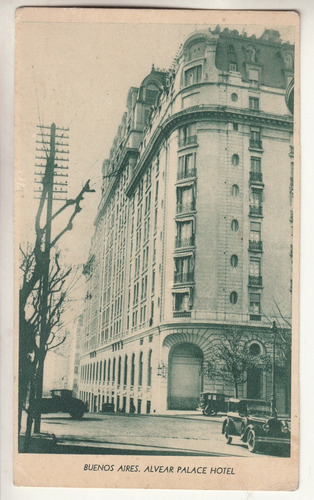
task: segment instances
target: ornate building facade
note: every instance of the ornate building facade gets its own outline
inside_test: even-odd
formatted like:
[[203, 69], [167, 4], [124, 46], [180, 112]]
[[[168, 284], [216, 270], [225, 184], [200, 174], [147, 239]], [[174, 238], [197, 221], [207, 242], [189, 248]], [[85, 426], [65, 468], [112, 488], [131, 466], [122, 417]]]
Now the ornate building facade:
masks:
[[[108, 159], [103, 162], [103, 186], [88, 263], [85, 267], [88, 283], [82, 331], [82, 351], [80, 365], [80, 397], [89, 403], [90, 411], [100, 411], [106, 402], [113, 403], [117, 410], [142, 413], [163, 412], [169, 409], [196, 409], [201, 390], [209, 390], [232, 394], [233, 388], [223, 377], [207, 377], [205, 373], [213, 342], [222, 339], [227, 328], [244, 333], [253, 355], [261, 356], [272, 353], [272, 321], [280, 315], [288, 325], [291, 318], [292, 266], [293, 120], [285, 101], [286, 89], [293, 77], [294, 47], [280, 41], [279, 33], [267, 29], [260, 38], [217, 29], [192, 33], [186, 40], [170, 71], [152, 70], [139, 87], [129, 90], [124, 114]], [[239, 389], [239, 395], [269, 399], [272, 390], [271, 375], [267, 370], [257, 369], [249, 374]], [[287, 411], [287, 386], [277, 379], [277, 403], [280, 410]]]

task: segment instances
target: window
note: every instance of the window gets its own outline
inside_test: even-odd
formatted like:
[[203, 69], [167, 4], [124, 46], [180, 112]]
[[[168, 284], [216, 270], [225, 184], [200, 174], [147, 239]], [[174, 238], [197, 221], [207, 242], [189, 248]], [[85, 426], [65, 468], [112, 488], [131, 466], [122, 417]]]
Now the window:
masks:
[[195, 176], [195, 153], [191, 153], [193, 154], [189, 154], [182, 156], [179, 157], [178, 172], [178, 177], [177, 175], [178, 180], [187, 178]]
[[175, 306], [175, 311], [188, 311], [189, 309], [189, 293], [185, 292], [183, 293], [175, 293], [174, 296], [174, 302], [175, 300], [174, 308]]
[[174, 282], [177, 283], [183, 283], [187, 282], [194, 281], [194, 273], [192, 256], [187, 256], [189, 257], [185, 257], [175, 258], [175, 267]]
[[231, 227], [232, 231], [233, 231], [237, 232], [239, 227], [238, 221], [235, 219], [233, 219], [231, 223]]
[[184, 126], [179, 129], [179, 147], [181, 147], [197, 143], [196, 127], [195, 124], [191, 124]]
[[250, 313], [253, 314], [260, 314], [261, 307], [260, 302], [260, 294], [256, 293], [250, 293]]
[[261, 135], [261, 130], [257, 128], [252, 128], [250, 131], [250, 147], [253, 148], [261, 149], [262, 148]]
[[239, 164], [239, 156], [236, 154], [235, 153], [232, 157], [232, 163], [234, 166], [238, 166]]
[[238, 296], [237, 292], [233, 291], [234, 292], [231, 292], [230, 296], [230, 300], [231, 304], [236, 304], [238, 300]]
[[128, 372], [128, 357], [129, 356], [125, 355], [124, 362], [124, 385], [127, 385], [127, 380], [128, 376], [127, 378]]
[[257, 222], [251, 222], [250, 225], [250, 240], [254, 242], [260, 242], [261, 240], [261, 223]]
[[249, 82], [252, 87], [258, 87], [259, 83], [259, 74], [258, 70], [249, 69]]
[[180, 247], [184, 247], [194, 245], [193, 223], [191, 219], [190, 221], [178, 222], [176, 223], [177, 225], [176, 248]]
[[239, 189], [238, 185], [234, 184], [232, 187], [232, 196], [234, 197], [238, 197], [239, 195]]
[[259, 277], [261, 273], [260, 272], [261, 261], [260, 258], [256, 257], [251, 257], [250, 260], [250, 265], [249, 272], [250, 276], [255, 277]]
[[259, 98], [253, 97], [249, 97], [249, 109], [257, 111], [259, 110]]
[[262, 190], [253, 188], [251, 189], [250, 202], [250, 215], [262, 215]]
[[114, 358], [113, 361], [112, 377], [112, 379], [113, 383], [115, 380], [116, 364], [116, 358]]
[[234, 131], [238, 131], [238, 123], [233, 123], [233, 129]]
[[131, 365], [131, 386], [134, 386], [135, 370], [135, 355], [133, 352], [132, 356]]
[[153, 84], [149, 84], [146, 89], [146, 97], [145, 102], [149, 104], [155, 104], [158, 93], [158, 88], [157, 86]]
[[231, 256], [230, 262], [232, 267], [236, 268], [238, 265], [238, 256], [234, 254], [234, 255]]
[[141, 386], [142, 386], [143, 378], [143, 352], [140, 352], [139, 361], [139, 368], [138, 381], [138, 385]]
[[194, 197], [193, 188], [190, 186], [186, 187], [178, 187], [177, 190], [177, 213], [183, 213], [188, 212], [192, 210], [194, 210]]
[[109, 358], [108, 363], [108, 374], [107, 378], [108, 382], [110, 381], [111, 373], [111, 361]]
[[233, 102], [237, 102], [238, 100], [238, 95], [236, 93], [232, 93], [231, 95], [231, 99]]
[[237, 64], [234, 62], [230, 62], [229, 65], [229, 71], [237, 71]]
[[257, 157], [251, 157], [251, 171], [254, 172], [260, 173], [261, 171], [261, 158]]
[[184, 76], [184, 82], [185, 86], [187, 86], [195, 84], [200, 82], [202, 78], [202, 67], [203, 66], [199, 65], [191, 68], [185, 71]]
[[261, 354], [261, 348], [259, 344], [255, 342], [256, 343], [252, 343], [249, 347], [249, 354], [253, 356], [257, 356]]
[[121, 357], [120, 355], [118, 362], [118, 373], [117, 382], [119, 386], [121, 382]]
[[147, 386], [149, 387], [151, 386], [152, 378], [152, 351], [150, 348], [148, 355], [147, 375]]

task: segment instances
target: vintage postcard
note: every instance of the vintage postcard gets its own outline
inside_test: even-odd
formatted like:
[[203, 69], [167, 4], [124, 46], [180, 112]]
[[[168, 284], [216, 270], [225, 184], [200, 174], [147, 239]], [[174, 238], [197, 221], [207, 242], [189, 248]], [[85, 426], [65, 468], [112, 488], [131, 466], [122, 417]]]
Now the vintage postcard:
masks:
[[298, 304], [299, 288], [299, 16], [293, 11], [226, 11], [53, 8], [23, 8], [16, 11], [15, 255], [16, 273], [15, 370], [15, 484], [21, 486], [257, 490], [292, 490], [298, 488], [299, 452]]

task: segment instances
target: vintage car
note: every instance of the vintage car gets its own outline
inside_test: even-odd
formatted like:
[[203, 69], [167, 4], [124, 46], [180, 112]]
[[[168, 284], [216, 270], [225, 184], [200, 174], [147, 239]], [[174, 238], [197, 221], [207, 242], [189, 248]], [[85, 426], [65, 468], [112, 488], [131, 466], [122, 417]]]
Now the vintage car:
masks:
[[219, 412], [227, 412], [228, 399], [231, 397], [224, 394], [215, 393], [207, 392], [203, 392], [200, 397], [199, 410], [200, 408], [205, 416], [215, 415]]
[[69, 413], [72, 418], [79, 419], [83, 417], [84, 413], [88, 411], [85, 403], [81, 399], [74, 398], [71, 390], [61, 389], [55, 389], [51, 391], [51, 397], [43, 397], [41, 401], [41, 413], [54, 413], [58, 412]]
[[270, 403], [262, 400], [238, 399], [230, 398], [228, 402], [228, 412], [226, 417], [223, 422], [222, 431], [225, 437], [227, 444], [231, 444], [233, 437], [239, 438], [241, 442], [246, 444], [250, 452], [256, 452], [264, 445], [269, 444], [276, 451], [283, 448], [289, 449], [290, 445], [290, 433], [289, 420], [272, 415]]

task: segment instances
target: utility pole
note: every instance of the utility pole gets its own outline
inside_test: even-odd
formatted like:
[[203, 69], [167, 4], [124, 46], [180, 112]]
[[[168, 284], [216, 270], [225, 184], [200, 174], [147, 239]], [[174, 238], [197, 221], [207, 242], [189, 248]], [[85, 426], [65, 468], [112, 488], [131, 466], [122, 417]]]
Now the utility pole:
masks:
[[[46, 152], [46, 164], [36, 164], [36, 167], [45, 168], [44, 172], [38, 172], [35, 174], [43, 176], [40, 181], [34, 181], [42, 184], [42, 188], [36, 191], [41, 192], [46, 204], [46, 216], [44, 246], [44, 252], [41, 286], [40, 333], [39, 344], [39, 358], [36, 376], [36, 402], [37, 400], [34, 428], [34, 433], [39, 433], [41, 424], [41, 402], [43, 390], [44, 364], [46, 352], [46, 344], [50, 334], [48, 313], [49, 285], [51, 239], [52, 221], [52, 208], [54, 199], [64, 200], [64, 198], [54, 198], [54, 193], [65, 193], [68, 191], [62, 187], [59, 188], [55, 186], [67, 186], [67, 182], [59, 182], [55, 183], [54, 178], [55, 176], [55, 169], [65, 169], [69, 168], [55, 164], [56, 160], [62, 161], [69, 161], [62, 157], [57, 158], [55, 153], [67, 154], [69, 151], [62, 149], [60, 150], [56, 149], [56, 145], [60, 145], [64, 147], [69, 145], [61, 142], [56, 143], [56, 137], [64, 138], [64, 134], [60, 136], [56, 136], [57, 126], [53, 123], [50, 127], [50, 138], [49, 142], [44, 140], [44, 136], [49, 134], [42, 134], [42, 144], [43, 148], [36, 148], [37, 151]], [[49, 143], [49, 156], [44, 145]], [[36, 158], [41, 160], [45, 158], [41, 156], [36, 156]], [[57, 175], [68, 176], [62, 173]], [[60, 130], [69, 130], [67, 129], [57, 129]], [[46, 129], [49, 127], [40, 127]]]
[[276, 385], [275, 375], [275, 371], [276, 351], [276, 338], [277, 328], [276, 323], [277, 322], [273, 321], [272, 329], [273, 337], [273, 343], [272, 364], [272, 384], [271, 405], [271, 411], [273, 416], [277, 416], [276, 399], [276, 390], [275, 383]]

